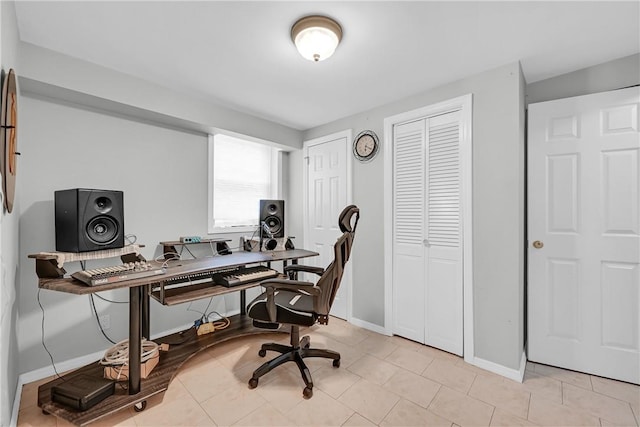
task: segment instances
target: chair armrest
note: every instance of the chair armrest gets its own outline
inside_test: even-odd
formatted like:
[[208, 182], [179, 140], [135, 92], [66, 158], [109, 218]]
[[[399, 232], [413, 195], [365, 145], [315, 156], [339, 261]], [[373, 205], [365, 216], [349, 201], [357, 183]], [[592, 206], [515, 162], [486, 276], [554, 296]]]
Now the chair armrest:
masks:
[[259, 284], [268, 290], [270, 287], [274, 291], [280, 290], [284, 290], [296, 292], [301, 294], [305, 294], [317, 296], [321, 294], [321, 290], [319, 288], [315, 287], [313, 283], [309, 282], [285, 279], [279, 279], [275, 278], [273, 279], [268, 279], [261, 282]]
[[264, 287], [267, 295], [266, 308], [271, 322], [276, 322], [276, 315], [275, 292], [279, 290], [285, 290], [305, 295], [310, 295], [314, 297], [314, 307], [317, 296], [321, 295], [322, 291], [309, 282], [281, 279], [267, 279], [259, 284]]
[[324, 272], [324, 268], [320, 267], [310, 266], [298, 264], [292, 264], [294, 265], [289, 265], [284, 268], [285, 273], [293, 272], [297, 273], [298, 272], [307, 272], [315, 274], [321, 276]]

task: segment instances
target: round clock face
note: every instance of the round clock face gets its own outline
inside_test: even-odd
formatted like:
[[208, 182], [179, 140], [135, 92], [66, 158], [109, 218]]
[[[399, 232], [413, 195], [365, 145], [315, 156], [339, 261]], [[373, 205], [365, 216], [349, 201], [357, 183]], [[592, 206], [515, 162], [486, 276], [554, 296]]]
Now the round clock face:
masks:
[[378, 140], [377, 136], [374, 132], [370, 131], [362, 131], [354, 140], [354, 144], [353, 148], [355, 157], [362, 161], [368, 161], [372, 159], [377, 153], [378, 149]]

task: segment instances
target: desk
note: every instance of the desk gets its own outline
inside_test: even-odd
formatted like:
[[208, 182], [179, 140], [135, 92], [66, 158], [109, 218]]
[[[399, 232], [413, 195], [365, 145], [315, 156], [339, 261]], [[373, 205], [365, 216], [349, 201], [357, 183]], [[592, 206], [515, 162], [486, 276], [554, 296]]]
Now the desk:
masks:
[[[197, 290], [188, 290], [183, 296], [177, 292], [173, 299], [164, 297], [162, 302], [152, 290], [152, 286], [156, 287], [161, 286], [163, 280], [191, 273], [214, 271], [235, 266], [282, 261], [284, 266], [289, 261], [295, 264], [298, 259], [319, 255], [318, 253], [299, 249], [267, 252], [239, 252], [228, 255], [191, 260], [177, 260], [169, 264], [165, 275], [155, 276], [99, 286], [87, 286], [71, 278], [60, 277], [52, 278], [44, 277], [39, 273], [39, 288], [79, 295], [89, 294], [112, 289], [129, 288], [130, 295], [129, 304], [129, 369], [128, 392], [116, 386], [116, 393], [88, 410], [79, 412], [51, 401], [51, 388], [63, 380], [57, 379], [41, 386], [38, 392], [38, 405], [46, 412], [81, 426], [100, 419], [128, 406], [144, 404], [149, 397], [164, 392], [182, 364], [197, 352], [218, 343], [236, 337], [259, 333], [270, 333], [275, 331], [253, 328], [251, 319], [245, 316], [246, 304], [244, 293], [247, 288], [259, 286], [258, 282], [230, 288], [210, 284]], [[227, 329], [199, 337], [178, 346], [171, 346], [168, 352], [161, 352], [159, 364], [145, 380], [140, 379], [140, 345], [142, 336], [149, 337], [150, 328], [149, 303], [151, 296], [166, 305], [170, 305], [237, 291], [241, 291], [241, 314], [229, 317], [231, 324]], [[68, 379], [81, 374], [102, 376], [102, 367], [98, 361], [66, 375]], [[156, 340], [169, 342], [178, 341], [181, 337], [176, 333]], [[31, 255], [38, 261], [47, 261], [36, 255]]]

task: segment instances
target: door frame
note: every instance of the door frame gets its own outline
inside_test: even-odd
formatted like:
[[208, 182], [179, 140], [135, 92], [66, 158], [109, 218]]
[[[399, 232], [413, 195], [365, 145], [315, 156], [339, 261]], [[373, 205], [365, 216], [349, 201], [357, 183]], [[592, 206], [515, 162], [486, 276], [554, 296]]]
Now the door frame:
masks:
[[462, 235], [463, 243], [463, 355], [465, 361], [470, 362], [474, 359], [473, 308], [473, 261], [472, 228], [473, 224], [472, 205], [473, 196], [472, 177], [472, 94], [467, 94], [462, 96], [388, 117], [384, 119], [384, 198], [384, 285], [385, 311], [384, 330], [387, 335], [393, 335], [393, 250], [392, 246], [393, 238], [392, 232], [393, 228], [393, 129], [394, 125], [458, 110], [461, 114], [461, 154], [462, 180], [464, 188], [461, 201], [463, 231]]
[[[309, 225], [308, 204], [309, 200], [308, 185], [309, 147], [330, 142], [337, 139], [345, 138], [346, 142], [344, 148], [346, 156], [346, 205], [352, 204], [352, 157], [351, 153], [352, 129], [348, 129], [327, 135], [308, 140], [303, 141], [303, 221], [303, 247], [308, 248], [308, 235]], [[351, 323], [352, 315], [352, 263], [347, 263], [345, 269], [341, 286], [346, 289], [347, 316], [346, 320]]]

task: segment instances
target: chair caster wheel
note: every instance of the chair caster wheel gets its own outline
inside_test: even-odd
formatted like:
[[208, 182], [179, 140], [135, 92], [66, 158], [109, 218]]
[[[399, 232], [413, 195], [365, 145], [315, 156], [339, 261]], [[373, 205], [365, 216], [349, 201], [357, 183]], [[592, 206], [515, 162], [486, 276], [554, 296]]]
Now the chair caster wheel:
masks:
[[147, 405], [147, 401], [145, 400], [142, 401], [135, 404], [134, 404], [133, 408], [135, 412], [141, 412], [145, 410]]
[[340, 367], [340, 359], [335, 359], [337, 360], [333, 360], [333, 367], [338, 368]]
[[305, 387], [303, 391], [303, 397], [306, 399], [310, 399], [313, 395], [313, 389], [309, 387]]
[[260, 349], [258, 353], [259, 356], [261, 357], [265, 357], [266, 355], [266, 350], [262, 349]]
[[258, 379], [254, 378], [251, 378], [248, 383], [249, 388], [252, 389], [256, 388], [258, 385]]

